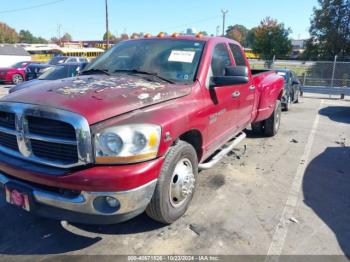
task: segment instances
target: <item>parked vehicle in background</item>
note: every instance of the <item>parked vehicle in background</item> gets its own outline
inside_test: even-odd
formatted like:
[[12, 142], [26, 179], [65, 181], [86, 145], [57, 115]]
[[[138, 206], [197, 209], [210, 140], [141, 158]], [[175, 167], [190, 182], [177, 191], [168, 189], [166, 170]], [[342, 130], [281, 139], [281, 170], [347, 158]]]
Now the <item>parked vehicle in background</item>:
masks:
[[50, 81], [67, 78], [77, 76], [84, 68], [87, 64], [88, 63], [67, 63], [69, 64], [64, 64], [52, 67], [36, 79], [31, 80], [17, 85], [11, 88], [10, 87], [9, 93], [11, 93], [27, 88], [39, 85], [47, 82]]
[[55, 66], [51, 65], [38, 63], [33, 63], [29, 65], [28, 65], [25, 71], [26, 78], [27, 82], [28, 80], [32, 80], [37, 78], [42, 74], [44, 73], [51, 68]]
[[58, 65], [66, 63], [87, 63], [90, 61], [86, 58], [84, 57], [80, 57], [62, 56], [56, 56], [49, 60], [48, 64], [51, 65]]
[[39, 88], [32, 88], [11, 94], [0, 99], [0, 137], [4, 137], [0, 147], [0, 187], [5, 189], [7, 202], [20, 208], [43, 216], [80, 223], [111, 224], [131, 219], [145, 211], [153, 219], [168, 224], [180, 218], [188, 209], [195, 190], [198, 170], [211, 168], [236, 146], [245, 139], [244, 129], [251, 124], [255, 126], [254, 131], [270, 136], [276, 135], [280, 126], [283, 79], [273, 71], [256, 70], [252, 71], [241, 46], [235, 41], [223, 37], [181, 36], [175, 34], [169, 37], [163, 35], [120, 42], [86, 67], [79, 77], [47, 82]]
[[24, 61], [22, 62], [15, 63], [15, 64], [8, 68], [0, 68], [0, 82], [15, 84], [18, 84], [26, 80], [25, 69], [26, 71], [27, 66], [34, 62], [28, 61]]
[[[85, 58], [92, 59], [97, 57], [105, 51], [102, 48], [84, 47], [81, 44], [77, 46], [73, 47], [66, 46], [62, 47], [55, 44], [30, 44], [25, 46], [25, 50], [31, 55], [33, 61], [48, 62], [52, 58], [58, 56], [84, 57]], [[1, 56], [1, 49], [0, 54]]]
[[279, 75], [283, 76], [285, 80], [284, 93], [282, 99], [282, 106], [285, 111], [288, 111], [291, 103], [297, 103], [299, 102], [300, 90], [300, 81], [297, 76], [292, 70], [286, 69], [275, 69], [275, 70]]

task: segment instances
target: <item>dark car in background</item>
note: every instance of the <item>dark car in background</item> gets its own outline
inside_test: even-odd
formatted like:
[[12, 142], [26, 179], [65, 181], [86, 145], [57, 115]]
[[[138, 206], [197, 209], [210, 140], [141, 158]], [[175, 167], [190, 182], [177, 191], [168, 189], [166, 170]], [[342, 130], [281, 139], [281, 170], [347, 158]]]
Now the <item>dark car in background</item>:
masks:
[[15, 84], [18, 84], [26, 80], [26, 76], [25, 71], [28, 66], [34, 62], [28, 61], [23, 61], [15, 64], [8, 68], [0, 68], [0, 82]]
[[9, 93], [13, 93], [13, 92], [39, 85], [43, 83], [45, 83], [49, 81], [78, 76], [77, 75], [83, 70], [87, 64], [88, 63], [71, 63], [69, 64], [64, 64], [56, 66], [52, 66], [44, 73], [37, 78], [20, 84], [13, 87], [9, 90]]
[[287, 111], [289, 110], [289, 107], [291, 103], [297, 103], [299, 102], [300, 90], [300, 81], [297, 76], [296, 73], [291, 70], [287, 69], [276, 69], [277, 74], [284, 77], [285, 81], [284, 92], [281, 103], [284, 110]]
[[46, 64], [39, 63], [33, 63], [29, 65], [28, 65], [25, 71], [26, 79], [27, 80], [32, 80], [37, 78], [42, 74], [44, 73], [51, 68], [55, 66]]
[[51, 65], [57, 65], [69, 63], [87, 63], [89, 62], [87, 58], [83, 57], [79, 57], [63, 56], [56, 56], [49, 60], [48, 64]]

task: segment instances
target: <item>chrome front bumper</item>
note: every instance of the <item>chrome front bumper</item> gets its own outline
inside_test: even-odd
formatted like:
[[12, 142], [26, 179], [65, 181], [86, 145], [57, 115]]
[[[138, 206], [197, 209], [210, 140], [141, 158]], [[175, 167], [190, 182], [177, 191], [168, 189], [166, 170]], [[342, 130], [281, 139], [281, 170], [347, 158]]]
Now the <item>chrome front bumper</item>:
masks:
[[[0, 186], [4, 187], [7, 183], [12, 182], [31, 190], [34, 201], [39, 204], [44, 205], [62, 210], [71, 211], [71, 212], [89, 215], [106, 217], [110, 216], [131, 214], [136, 211], [139, 213], [145, 209], [149, 203], [153, 195], [157, 181], [156, 179], [140, 187], [128, 191], [112, 192], [90, 192], [82, 191], [78, 196], [70, 197], [66, 197], [57, 193], [49, 192], [26, 183], [8, 177], [0, 173]], [[119, 207], [115, 210], [100, 208], [101, 204], [106, 197], [111, 197], [119, 201]]]

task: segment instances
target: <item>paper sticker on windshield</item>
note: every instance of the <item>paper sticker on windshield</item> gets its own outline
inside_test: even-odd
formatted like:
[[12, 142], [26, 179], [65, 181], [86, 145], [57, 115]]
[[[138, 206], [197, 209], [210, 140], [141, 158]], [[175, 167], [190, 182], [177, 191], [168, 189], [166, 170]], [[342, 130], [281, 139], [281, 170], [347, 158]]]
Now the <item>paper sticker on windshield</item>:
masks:
[[179, 62], [188, 63], [192, 63], [195, 55], [195, 52], [193, 51], [183, 51], [173, 50], [170, 55], [168, 59], [169, 62]]

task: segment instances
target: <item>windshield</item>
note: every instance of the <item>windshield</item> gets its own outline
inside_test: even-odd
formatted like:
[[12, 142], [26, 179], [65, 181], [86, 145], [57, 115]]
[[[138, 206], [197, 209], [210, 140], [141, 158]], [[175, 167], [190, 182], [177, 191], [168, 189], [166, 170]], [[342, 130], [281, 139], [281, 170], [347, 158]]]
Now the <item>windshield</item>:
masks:
[[48, 64], [52, 65], [56, 65], [64, 63], [67, 58], [65, 57], [55, 57], [51, 59], [48, 63]]
[[73, 77], [77, 75], [79, 71], [79, 66], [75, 65], [69, 65], [65, 66], [58, 66], [51, 68], [40, 76], [38, 79], [43, 80], [54, 80], [66, 78], [71, 77]]
[[11, 66], [11, 68], [22, 68], [27, 65], [27, 62], [19, 62]]
[[89, 65], [84, 71], [103, 70], [110, 74], [117, 73], [132, 73], [145, 72], [150, 73], [174, 82], [194, 82], [198, 66], [205, 43], [201, 41], [175, 40], [169, 39], [146, 39], [140, 40], [125, 41], [118, 44]]

